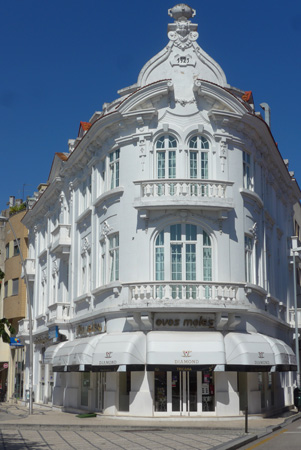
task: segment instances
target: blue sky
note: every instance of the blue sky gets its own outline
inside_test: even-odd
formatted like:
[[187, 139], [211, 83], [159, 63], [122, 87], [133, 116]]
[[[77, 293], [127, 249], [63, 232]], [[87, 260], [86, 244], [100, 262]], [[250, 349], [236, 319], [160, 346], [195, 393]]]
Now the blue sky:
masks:
[[[10, 195], [21, 198], [32, 194], [40, 183], [47, 181], [54, 153], [68, 151], [67, 141], [71, 138], [76, 138], [80, 121], [88, 121], [94, 112], [102, 109], [103, 103], [112, 101], [118, 97], [117, 90], [135, 83], [142, 66], [168, 43], [167, 24], [173, 21], [166, 12], [178, 2], [167, 0], [140, 1], [66, 0], [0, 0], [0, 27], [1, 57], [0, 84], [1, 173], [0, 210], [4, 209]], [[199, 45], [220, 64], [226, 75], [229, 84], [244, 90], [252, 90], [257, 111], [261, 110], [259, 103], [266, 102], [271, 106], [271, 129], [283, 157], [290, 160], [290, 170], [294, 170], [298, 181], [301, 186], [301, 145], [298, 133], [300, 128], [299, 106], [301, 102], [301, 2], [290, 0], [284, 2], [268, 0], [221, 0], [209, 1], [192, 0], [187, 3], [198, 11], [193, 21], [199, 24]]]

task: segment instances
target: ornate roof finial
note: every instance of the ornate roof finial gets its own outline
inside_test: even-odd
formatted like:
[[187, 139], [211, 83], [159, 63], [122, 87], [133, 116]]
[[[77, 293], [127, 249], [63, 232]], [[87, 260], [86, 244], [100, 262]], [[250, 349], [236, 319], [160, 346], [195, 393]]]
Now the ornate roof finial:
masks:
[[183, 4], [179, 4], [168, 10], [168, 14], [175, 19], [176, 22], [168, 25], [168, 36], [171, 41], [173, 41], [175, 46], [182, 50], [184, 50], [192, 46], [192, 42], [197, 40], [198, 36], [197, 29], [197, 24], [192, 24], [189, 19], [195, 16], [196, 11], [187, 5], [182, 3]]
[[196, 12], [197, 11], [193, 9], [186, 4], [182, 3], [176, 5], [172, 8], [168, 10], [168, 14], [176, 21], [184, 21], [189, 19], [195, 16]]

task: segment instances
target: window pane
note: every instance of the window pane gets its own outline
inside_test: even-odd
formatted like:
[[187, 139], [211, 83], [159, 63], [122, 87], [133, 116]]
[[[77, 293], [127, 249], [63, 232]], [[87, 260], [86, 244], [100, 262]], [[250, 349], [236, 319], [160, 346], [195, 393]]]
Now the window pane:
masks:
[[170, 228], [170, 237], [172, 241], [181, 241], [181, 224], [177, 224], [175, 225], [171, 225]]
[[119, 186], [119, 164], [120, 150], [118, 149], [113, 152], [111, 152], [109, 156], [110, 162], [110, 178], [111, 176], [110, 183], [110, 187], [111, 189]]
[[169, 149], [170, 148], [175, 148], [177, 147], [177, 143], [176, 139], [172, 136], [168, 136]]
[[120, 235], [116, 234], [114, 235], [109, 237], [109, 247], [110, 267], [110, 282], [115, 281], [119, 279], [119, 236]]
[[190, 178], [197, 178], [197, 152], [190, 152]]
[[20, 251], [19, 253], [19, 245], [17, 244], [20, 244], [20, 240], [19, 239], [16, 241], [14, 241], [14, 254], [13, 256], [19, 255]]
[[176, 176], [176, 152], [174, 151], [169, 151], [169, 178], [175, 178]]
[[206, 246], [211, 246], [211, 240], [207, 233], [204, 230], [203, 233], [203, 245]]
[[186, 247], [186, 280], [196, 280], [196, 245], [194, 244], [187, 244]]
[[157, 246], [160, 245], [164, 245], [164, 231], [161, 231], [158, 236], [156, 240], [156, 244]]
[[203, 277], [204, 281], [211, 281], [212, 279], [212, 257], [211, 248], [203, 248]]
[[190, 241], [193, 240], [195, 241], [197, 237], [197, 227], [194, 225], [190, 224], [186, 224], [186, 240]]
[[13, 279], [12, 282], [12, 295], [18, 295], [19, 279]]
[[165, 152], [157, 152], [157, 164], [158, 178], [160, 179], [165, 178]]
[[182, 246], [180, 245], [172, 245], [171, 248], [172, 269], [172, 280], [181, 280], [182, 278]]
[[191, 148], [195, 148], [196, 150], [197, 146], [197, 136], [194, 136], [194, 137], [190, 139], [189, 143], [189, 147]]
[[206, 152], [201, 152], [201, 179], [208, 179], [208, 153]]
[[164, 280], [164, 247], [159, 247], [157, 248], [156, 249], [156, 280]]
[[245, 273], [246, 281], [250, 283], [254, 282], [253, 281], [252, 272], [252, 258], [253, 244], [253, 240], [250, 236], [245, 236]]
[[201, 136], [200, 138], [201, 144], [201, 148], [204, 149], [209, 149], [209, 143], [207, 139], [205, 137]]
[[156, 143], [156, 148], [160, 149], [165, 147], [164, 143], [165, 144], [164, 136], [163, 136], [159, 138]]

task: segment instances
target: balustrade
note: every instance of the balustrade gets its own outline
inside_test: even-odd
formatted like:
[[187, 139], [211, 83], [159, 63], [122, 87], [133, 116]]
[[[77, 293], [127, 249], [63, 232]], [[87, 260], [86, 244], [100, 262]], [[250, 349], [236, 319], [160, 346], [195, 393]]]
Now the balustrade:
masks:
[[156, 302], [189, 301], [194, 302], [213, 301], [233, 303], [237, 301], [237, 295], [239, 286], [235, 284], [207, 282], [190, 282], [185, 283], [181, 282], [170, 282], [166, 283], [158, 282], [134, 284], [129, 285], [130, 293], [130, 303], [151, 302]]

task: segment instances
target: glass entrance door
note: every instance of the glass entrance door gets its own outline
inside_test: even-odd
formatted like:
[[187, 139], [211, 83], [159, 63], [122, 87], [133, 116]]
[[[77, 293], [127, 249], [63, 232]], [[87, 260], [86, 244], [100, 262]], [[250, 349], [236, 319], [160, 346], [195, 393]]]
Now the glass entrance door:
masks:
[[187, 415], [191, 412], [197, 412], [197, 372], [186, 372], [178, 371], [180, 372], [172, 371], [172, 412], [177, 412], [184, 415]]

